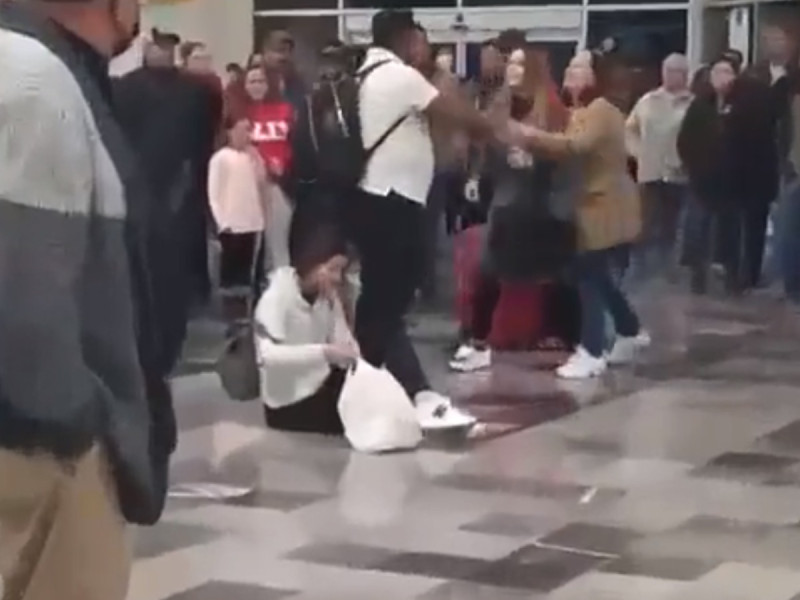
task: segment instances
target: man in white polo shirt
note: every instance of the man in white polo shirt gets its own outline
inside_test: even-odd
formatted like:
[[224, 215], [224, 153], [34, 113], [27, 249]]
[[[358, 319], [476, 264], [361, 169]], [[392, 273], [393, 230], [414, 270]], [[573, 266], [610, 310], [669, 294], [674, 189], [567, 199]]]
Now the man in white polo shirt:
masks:
[[430, 118], [446, 120], [476, 137], [485, 138], [493, 134], [489, 123], [466, 100], [442, 94], [417, 70], [408, 64], [424, 39], [411, 11], [381, 11], [372, 20], [373, 43], [361, 68], [365, 74], [359, 97], [364, 146], [368, 149], [390, 131], [369, 160], [359, 195], [353, 199], [350, 224], [352, 237], [360, 254], [362, 289], [356, 312], [355, 331], [364, 359], [377, 366], [387, 366], [416, 404], [423, 429], [470, 427], [476, 419], [453, 407], [448, 398], [432, 391], [407, 334], [404, 319], [424, 275], [426, 255], [424, 208], [434, 174], [434, 157], [428, 122]]

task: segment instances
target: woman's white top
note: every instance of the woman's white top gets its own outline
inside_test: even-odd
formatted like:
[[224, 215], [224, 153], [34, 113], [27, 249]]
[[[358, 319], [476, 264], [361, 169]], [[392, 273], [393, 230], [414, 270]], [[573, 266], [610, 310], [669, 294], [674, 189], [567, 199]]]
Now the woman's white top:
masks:
[[261, 392], [263, 403], [272, 408], [282, 408], [298, 402], [314, 394], [330, 373], [330, 367], [323, 352], [327, 344], [355, 344], [347, 323], [342, 305], [338, 298], [332, 299], [320, 297], [311, 305], [302, 295], [295, 270], [290, 267], [281, 267], [272, 273], [269, 287], [259, 301], [255, 311], [256, 331], [256, 347], [261, 370]]

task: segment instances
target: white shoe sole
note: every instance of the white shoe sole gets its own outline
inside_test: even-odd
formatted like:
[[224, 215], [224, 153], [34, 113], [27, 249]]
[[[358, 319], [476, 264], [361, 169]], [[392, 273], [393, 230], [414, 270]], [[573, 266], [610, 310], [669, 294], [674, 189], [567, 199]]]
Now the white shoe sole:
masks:
[[469, 364], [462, 361], [453, 360], [448, 364], [451, 370], [462, 373], [466, 373], [475, 372], [488, 369], [491, 367], [491, 360], [487, 360], [485, 363]]
[[607, 371], [607, 367], [598, 367], [584, 374], [580, 374], [562, 371], [562, 369], [557, 369], [556, 374], [558, 378], [566, 380], [582, 380], [600, 377]]
[[418, 422], [423, 432], [469, 429], [477, 425], [478, 419], [474, 417], [465, 417], [459, 421], [451, 420], [447, 422], [442, 422], [435, 420], [427, 420]]

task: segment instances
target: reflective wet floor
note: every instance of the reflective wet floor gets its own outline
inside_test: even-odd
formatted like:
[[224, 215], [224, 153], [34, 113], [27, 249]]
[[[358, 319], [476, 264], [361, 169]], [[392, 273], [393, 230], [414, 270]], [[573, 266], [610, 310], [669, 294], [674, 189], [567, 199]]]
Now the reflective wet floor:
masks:
[[[227, 401], [209, 369], [219, 345], [219, 324], [196, 322], [183, 375], [175, 381], [182, 437], [173, 470], [175, 489], [208, 497], [174, 498], [160, 526], [136, 532], [131, 600], [521, 600], [800, 600], [800, 314], [763, 294], [735, 300], [694, 299], [674, 288], [664, 288], [636, 298], [656, 345], [635, 365], [594, 381], [564, 384], [550, 374], [557, 354], [499, 355], [491, 372], [453, 376], [444, 369], [455, 326], [444, 316], [426, 315], [415, 318], [414, 337], [437, 386], [481, 417], [482, 425], [469, 436], [444, 435], [428, 439], [419, 452], [377, 457], [352, 454], [342, 441], [323, 437], [275, 434], [264, 430], [260, 406]], [[190, 487], [197, 483], [225, 484], [228, 488]], [[220, 489], [236, 497], [219, 497]]]

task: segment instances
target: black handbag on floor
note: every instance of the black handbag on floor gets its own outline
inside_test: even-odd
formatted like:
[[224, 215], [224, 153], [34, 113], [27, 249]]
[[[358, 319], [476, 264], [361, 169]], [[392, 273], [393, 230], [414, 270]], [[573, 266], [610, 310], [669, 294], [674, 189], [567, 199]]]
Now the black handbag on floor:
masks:
[[243, 401], [251, 401], [260, 398], [260, 372], [257, 360], [255, 337], [254, 309], [256, 301], [255, 297], [259, 288], [256, 281], [258, 270], [258, 262], [264, 235], [258, 235], [254, 249], [254, 253], [251, 267], [251, 279], [250, 294], [247, 301], [247, 314], [246, 318], [234, 324], [229, 331], [224, 349], [216, 364], [215, 369], [220, 379], [221, 384], [226, 393], [232, 400]]

